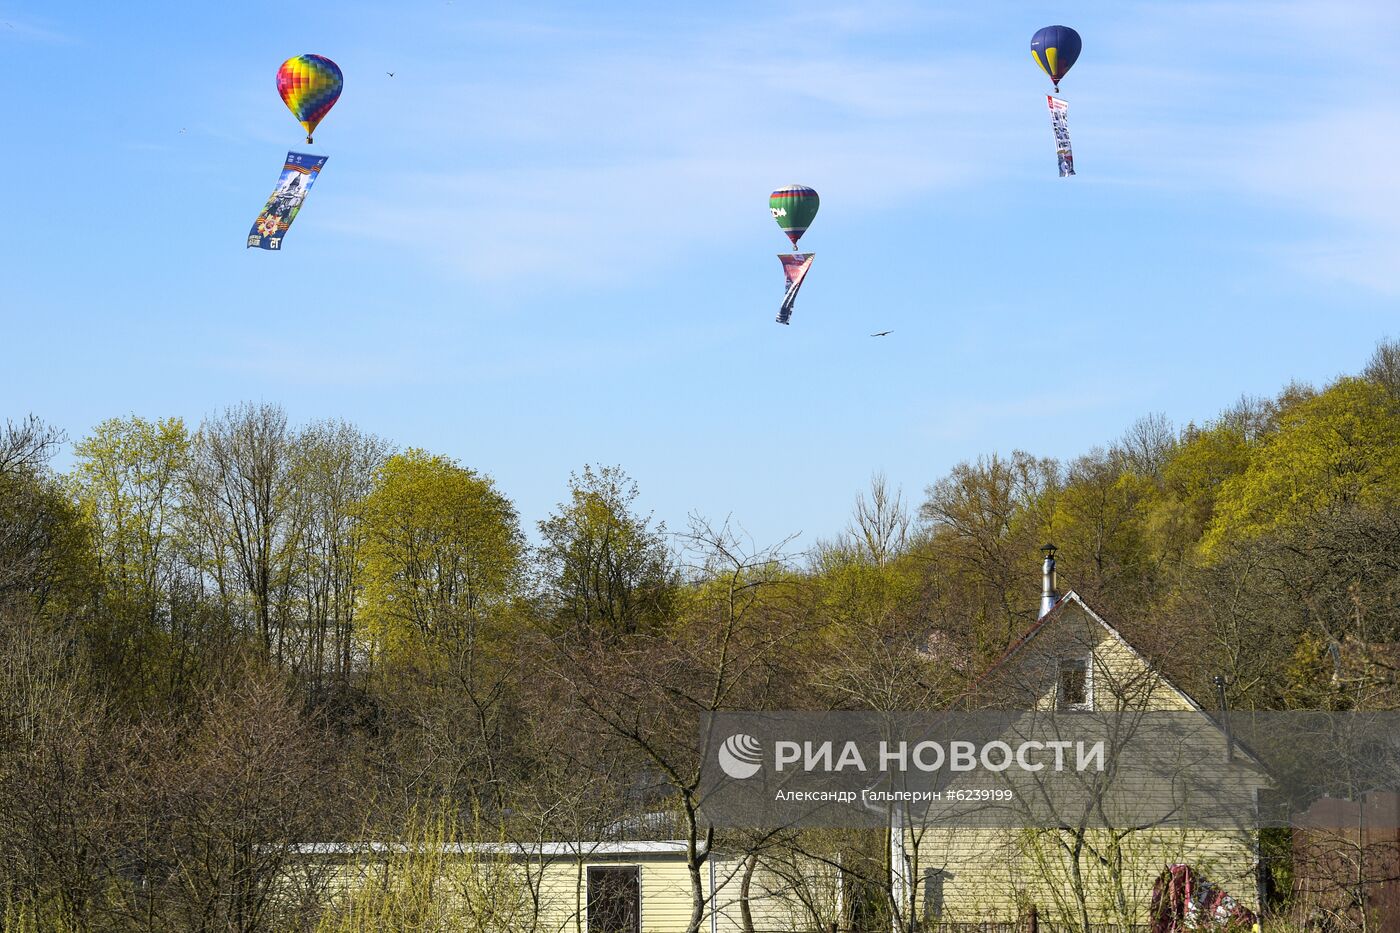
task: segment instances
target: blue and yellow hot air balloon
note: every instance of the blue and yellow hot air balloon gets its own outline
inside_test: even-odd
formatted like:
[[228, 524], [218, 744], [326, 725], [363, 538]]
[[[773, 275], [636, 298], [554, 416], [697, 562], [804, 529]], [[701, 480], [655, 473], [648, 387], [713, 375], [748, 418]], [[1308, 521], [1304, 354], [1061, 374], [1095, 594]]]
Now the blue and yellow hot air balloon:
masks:
[[1052, 80], [1055, 92], [1059, 91], [1059, 82], [1075, 63], [1082, 49], [1081, 37], [1074, 29], [1061, 25], [1053, 25], [1042, 28], [1035, 33], [1031, 41], [1031, 50], [1038, 65]]

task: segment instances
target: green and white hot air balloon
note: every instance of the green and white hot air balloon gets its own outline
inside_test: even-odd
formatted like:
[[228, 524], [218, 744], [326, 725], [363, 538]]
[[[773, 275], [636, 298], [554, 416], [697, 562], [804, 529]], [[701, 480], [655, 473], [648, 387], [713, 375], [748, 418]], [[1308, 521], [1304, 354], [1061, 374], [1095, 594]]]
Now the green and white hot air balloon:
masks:
[[788, 185], [772, 192], [770, 196], [770, 209], [775, 220], [787, 235], [796, 249], [798, 241], [807, 230], [817, 213], [820, 203], [818, 193], [812, 188], [800, 185]]

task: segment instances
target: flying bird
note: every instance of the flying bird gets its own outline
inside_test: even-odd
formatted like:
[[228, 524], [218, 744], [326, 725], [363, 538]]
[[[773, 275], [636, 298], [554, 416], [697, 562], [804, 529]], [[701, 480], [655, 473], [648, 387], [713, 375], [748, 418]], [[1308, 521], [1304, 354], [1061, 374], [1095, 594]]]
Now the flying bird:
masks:
[[887, 330], [876, 333], [869, 335], [872, 337], [883, 337], [893, 332], [891, 330]]
[[386, 72], [387, 75], [391, 78], [395, 76], [395, 72]]

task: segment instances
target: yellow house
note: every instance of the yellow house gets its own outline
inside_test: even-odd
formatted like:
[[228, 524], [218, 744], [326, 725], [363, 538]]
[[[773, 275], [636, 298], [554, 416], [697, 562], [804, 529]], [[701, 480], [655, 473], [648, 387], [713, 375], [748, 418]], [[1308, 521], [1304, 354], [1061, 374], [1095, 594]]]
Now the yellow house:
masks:
[[1227, 746], [1227, 737], [1198, 703], [1166, 678], [1110, 624], [1073, 591], [1061, 598], [1053, 591], [1053, 555], [1046, 560], [1046, 595], [1040, 619], [970, 691], [963, 705], [968, 707], [1042, 711], [1167, 712], [1198, 715], [1214, 748], [1203, 751], [1243, 791], [1249, 812], [1240, 812], [1238, 828], [1206, 830], [1164, 825], [1115, 828], [1006, 829], [910, 828], [896, 835], [891, 858], [905, 914], [927, 922], [1008, 921], [1024, 916], [1032, 904], [1041, 918], [1076, 928], [1089, 923], [1124, 925], [1146, 923], [1154, 883], [1168, 864], [1191, 864], [1256, 914], [1259, 901], [1258, 837], [1252, 823], [1255, 791], [1269, 783], [1245, 752]]
[[[297, 847], [296, 874], [336, 900], [342, 922], [329, 930], [383, 928], [384, 923], [432, 920], [424, 929], [457, 929], [480, 933], [675, 933], [686, 930], [692, 916], [693, 892], [684, 843], [671, 841], [539, 843], [535, 844], [449, 844], [424, 847], [378, 844], [310, 844]], [[740, 933], [744, 930], [742, 898], [756, 931], [826, 930], [826, 920], [838, 912], [839, 885], [831, 871], [805, 864], [797, 875], [765, 869], [754, 872], [741, 899], [745, 860], [717, 854], [702, 870], [703, 932]]]

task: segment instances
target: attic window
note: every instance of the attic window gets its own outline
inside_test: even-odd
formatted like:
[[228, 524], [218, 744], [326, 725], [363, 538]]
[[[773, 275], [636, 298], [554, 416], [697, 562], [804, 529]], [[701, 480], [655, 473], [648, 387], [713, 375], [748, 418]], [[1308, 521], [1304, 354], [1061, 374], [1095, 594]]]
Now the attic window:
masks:
[[1086, 710], [1091, 708], [1091, 686], [1089, 680], [1089, 663], [1087, 658], [1061, 659], [1058, 669], [1058, 678], [1057, 707], [1063, 709]]

